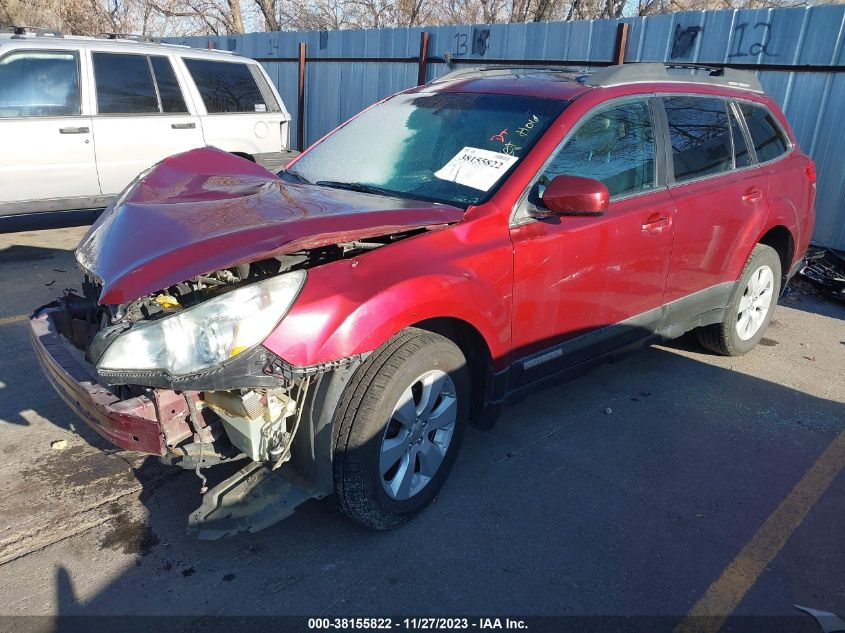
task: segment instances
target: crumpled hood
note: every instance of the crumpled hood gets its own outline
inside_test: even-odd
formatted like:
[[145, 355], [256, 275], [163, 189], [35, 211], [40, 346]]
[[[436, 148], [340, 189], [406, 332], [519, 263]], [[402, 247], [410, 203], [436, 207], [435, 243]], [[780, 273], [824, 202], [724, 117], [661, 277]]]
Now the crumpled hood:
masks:
[[215, 148], [203, 148], [166, 158], [112, 204], [90, 229], [75, 252], [78, 263], [102, 283], [101, 303], [119, 305], [199, 275], [294, 251], [459, 221], [464, 213], [459, 208], [433, 203], [392, 198], [303, 184], [288, 183], [258, 165]]

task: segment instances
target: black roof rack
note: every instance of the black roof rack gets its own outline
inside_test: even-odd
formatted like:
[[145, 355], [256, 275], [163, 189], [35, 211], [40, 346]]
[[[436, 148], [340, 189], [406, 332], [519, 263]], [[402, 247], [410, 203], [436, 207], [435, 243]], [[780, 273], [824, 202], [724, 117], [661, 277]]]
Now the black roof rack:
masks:
[[105, 32], [100, 34], [99, 37], [111, 40], [129, 40], [138, 42], [161, 43], [161, 38], [152, 37], [138, 34]]
[[64, 35], [61, 31], [44, 27], [34, 27], [23, 25], [13, 25], [9, 27], [0, 28], [0, 32], [12, 33], [14, 37], [23, 37], [27, 35], [34, 35], [38, 37], [64, 37]]
[[522, 65], [516, 66], [496, 65], [479, 67], [470, 67], [454, 70], [432, 80], [427, 83], [431, 84], [454, 80], [488, 77], [525, 75], [539, 72], [565, 74], [572, 75], [567, 79], [575, 79], [576, 75], [583, 74], [583, 70], [562, 66], [540, 66]]
[[565, 79], [574, 80], [591, 87], [607, 87], [626, 84], [652, 82], [689, 83], [700, 83], [723, 86], [763, 93], [762, 84], [753, 72], [724, 67], [699, 64], [678, 64], [655, 62], [640, 62], [609, 66], [590, 72], [566, 66], [496, 65], [477, 67], [468, 67], [454, 70], [429, 82], [431, 84], [454, 80], [522, 75], [540, 73], [563, 75]]
[[586, 85], [596, 87], [606, 87], [625, 84], [652, 82], [667, 82], [700, 83], [730, 87], [762, 93], [763, 89], [759, 79], [753, 72], [724, 67], [695, 64], [677, 64], [654, 62], [643, 62], [609, 66], [579, 79]]

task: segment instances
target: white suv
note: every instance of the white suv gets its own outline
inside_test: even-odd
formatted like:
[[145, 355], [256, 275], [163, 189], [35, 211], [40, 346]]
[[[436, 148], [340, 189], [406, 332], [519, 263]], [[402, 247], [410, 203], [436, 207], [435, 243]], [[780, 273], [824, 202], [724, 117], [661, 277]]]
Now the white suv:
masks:
[[121, 39], [88, 38], [19, 31], [0, 35], [0, 216], [24, 213], [105, 207], [138, 173], [170, 155], [209, 144], [259, 162], [288, 149], [290, 116], [263, 68], [257, 62], [227, 52]]

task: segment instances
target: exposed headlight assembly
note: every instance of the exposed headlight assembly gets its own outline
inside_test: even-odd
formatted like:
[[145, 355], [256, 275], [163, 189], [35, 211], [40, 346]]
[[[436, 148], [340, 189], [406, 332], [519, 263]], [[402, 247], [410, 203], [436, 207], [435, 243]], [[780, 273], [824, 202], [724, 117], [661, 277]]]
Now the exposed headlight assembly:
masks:
[[98, 369], [110, 371], [162, 371], [174, 376], [190, 374], [219, 364], [256, 345], [269, 335], [275, 326], [285, 315], [296, 298], [306, 278], [306, 271], [295, 271], [238, 288], [193, 307], [155, 321], [137, 323], [127, 332], [117, 337], [106, 350], [97, 365]]

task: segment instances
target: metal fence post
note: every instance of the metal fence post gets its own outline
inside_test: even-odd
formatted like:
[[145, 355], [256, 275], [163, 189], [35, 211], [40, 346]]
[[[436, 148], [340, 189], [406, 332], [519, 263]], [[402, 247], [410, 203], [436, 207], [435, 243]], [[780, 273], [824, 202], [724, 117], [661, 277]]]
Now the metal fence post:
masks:
[[625, 52], [627, 44], [629, 27], [628, 23], [623, 22], [623, 23], [618, 24], [617, 29], [616, 39], [613, 59], [615, 64], [619, 65], [625, 63]]
[[297, 149], [301, 151], [305, 149], [305, 137], [304, 133], [305, 123], [305, 77], [306, 55], [306, 43], [301, 41], [299, 45], [298, 68], [298, 92], [297, 115]]
[[429, 43], [429, 33], [424, 31], [420, 35], [420, 44], [418, 64], [418, 71], [417, 86], [422, 85], [426, 83], [428, 47]]

